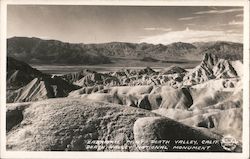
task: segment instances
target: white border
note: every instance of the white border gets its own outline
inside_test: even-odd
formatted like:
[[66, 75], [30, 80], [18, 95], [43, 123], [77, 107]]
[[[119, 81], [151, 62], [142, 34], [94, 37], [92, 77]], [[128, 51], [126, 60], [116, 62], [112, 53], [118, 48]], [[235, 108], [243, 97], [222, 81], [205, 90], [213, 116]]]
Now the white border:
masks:
[[[184, 0], [154, 0], [156, 1], [148, 0], [143, 1], [141, 0], [125, 0], [121, 1], [117, 0], [4, 0], [0, 0], [1, 6], [1, 31], [0, 35], [1, 39], [0, 50], [0, 82], [0, 107], [1, 127], [0, 129], [1, 141], [0, 158], [60, 158], [64, 159], [67, 158], [120, 158], [118, 159], [127, 158], [143, 158], [147, 159], [156, 158], [166, 158], [181, 159], [179, 158], [194, 159], [206, 158], [215, 159], [219, 158], [222, 159], [234, 159], [238, 158], [245, 159], [249, 158], [249, 1], [245, 0], [188, 0], [190, 1]], [[217, 153], [213, 152], [209, 153], [204, 152], [200, 153], [198, 152], [166, 152], [162, 153], [158, 152], [36, 152], [6, 151], [5, 140], [6, 142], [6, 129], [5, 131], [6, 121], [6, 105], [5, 101], [6, 97], [6, 37], [7, 29], [6, 27], [7, 9], [6, 5], [17, 4], [23, 5], [28, 4], [51, 5], [111, 5], [134, 6], [207, 6], [211, 5], [216, 6], [244, 6], [244, 78], [243, 85], [244, 83], [243, 104], [243, 153]]]

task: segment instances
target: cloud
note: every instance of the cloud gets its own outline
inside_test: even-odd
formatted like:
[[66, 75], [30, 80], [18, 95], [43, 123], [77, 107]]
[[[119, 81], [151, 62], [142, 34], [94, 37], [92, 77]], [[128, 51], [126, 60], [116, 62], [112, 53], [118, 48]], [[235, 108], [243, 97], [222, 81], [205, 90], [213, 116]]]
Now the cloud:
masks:
[[200, 18], [200, 16], [195, 16], [191, 17], [185, 17], [177, 19], [182, 21], [185, 20], [190, 20]]
[[237, 21], [233, 20], [227, 23], [219, 23], [214, 25], [213, 27], [236, 27], [243, 26], [243, 21]]
[[206, 14], [218, 14], [231, 13], [236, 12], [243, 11], [243, 8], [237, 8], [233, 9], [229, 9], [219, 10], [215, 10], [215, 9], [213, 10], [203, 11], [193, 13], [199, 15]]
[[172, 30], [172, 28], [168, 28], [156, 27], [146, 27], [148, 28], [144, 28], [144, 30], [151, 31], [163, 31], [167, 32]]
[[234, 21], [231, 21], [227, 24], [232, 25], [243, 25], [243, 21], [238, 21], [232, 20]]
[[242, 34], [232, 33], [224, 31], [219, 31], [199, 30], [191, 30], [188, 28], [184, 29], [186, 30], [178, 31], [174, 31], [158, 35], [153, 36], [141, 37], [140, 43], [141, 42], [143, 42], [155, 44], [169, 44], [174, 42], [178, 42], [178, 41], [190, 43], [194, 42], [198, 42], [217, 41], [227, 41], [238, 42], [242, 42], [243, 38]]
[[226, 30], [227, 33], [237, 33], [238, 31], [239, 30], [235, 30], [231, 29], [232, 30]]
[[238, 14], [236, 15], [234, 16], [236, 17], [243, 17], [243, 14]]
[[192, 26], [196, 26], [198, 25], [193, 23], [189, 23], [185, 25]]

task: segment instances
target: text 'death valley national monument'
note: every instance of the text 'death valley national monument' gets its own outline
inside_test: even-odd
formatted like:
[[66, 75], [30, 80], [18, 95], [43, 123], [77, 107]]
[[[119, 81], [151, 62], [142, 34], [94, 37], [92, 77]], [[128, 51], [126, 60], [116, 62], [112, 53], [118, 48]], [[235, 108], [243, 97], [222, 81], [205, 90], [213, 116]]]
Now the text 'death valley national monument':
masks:
[[6, 151], [47, 151], [118, 152], [231, 152], [242, 153], [243, 71], [243, 7], [223, 6], [112, 6], [78, 5], [7, 5], [7, 38], [6, 111]]

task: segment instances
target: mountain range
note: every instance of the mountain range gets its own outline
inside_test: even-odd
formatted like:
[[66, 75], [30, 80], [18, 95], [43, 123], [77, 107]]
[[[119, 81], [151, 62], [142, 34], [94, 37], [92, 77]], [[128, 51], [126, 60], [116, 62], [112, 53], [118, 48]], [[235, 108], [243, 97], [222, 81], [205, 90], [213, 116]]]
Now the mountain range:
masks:
[[20, 60], [30, 64], [56, 64], [79, 65], [115, 64], [118, 58], [125, 59], [130, 59], [147, 62], [166, 62], [176, 60], [202, 60], [203, 55], [207, 53], [212, 53], [220, 58], [231, 60], [243, 60], [243, 44], [223, 41], [211, 42], [204, 42], [188, 43], [178, 42], [167, 45], [159, 44], [155, 45], [146, 43], [135, 43], [115, 42], [95, 44], [71, 43], [62, 42], [57, 40], [45, 40], [33, 37], [32, 38], [24, 37], [14, 37], [7, 39], [7, 52], [8, 56], [13, 57], [18, 60]]

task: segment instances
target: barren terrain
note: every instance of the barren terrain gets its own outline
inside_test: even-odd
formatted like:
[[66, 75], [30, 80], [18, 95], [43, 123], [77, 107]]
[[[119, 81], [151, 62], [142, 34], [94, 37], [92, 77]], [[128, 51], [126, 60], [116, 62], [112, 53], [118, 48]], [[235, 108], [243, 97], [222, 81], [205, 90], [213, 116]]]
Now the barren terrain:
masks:
[[[242, 60], [235, 58], [228, 58], [219, 53], [203, 53], [200, 61], [195, 63], [188, 67], [184, 67], [179, 63], [170, 66], [148, 67], [127, 67], [122, 68], [118, 65], [108, 68], [90, 69], [85, 66], [74, 67], [68, 65], [69, 71], [63, 72], [50, 70], [40, 66], [40, 71], [21, 61], [21, 56], [12, 52], [15, 48], [11, 47], [10, 56], [7, 61], [7, 139], [7, 150], [48, 151], [54, 150], [73, 151], [214, 151], [218, 152], [225, 151], [218, 142], [202, 145], [208, 147], [197, 149], [179, 149], [172, 143], [181, 140], [192, 141], [201, 146], [203, 141], [220, 141], [225, 136], [229, 135], [238, 141], [234, 151], [241, 152], [242, 142], [242, 107], [243, 101], [242, 97], [243, 89], [242, 83], [243, 69]], [[118, 53], [117, 47], [121, 48], [135, 45], [113, 43], [104, 45], [74, 45], [73, 49], [80, 47], [86, 49], [99, 49], [103, 47], [112, 48], [114, 54]], [[185, 49], [210, 48], [218, 43], [207, 43], [202, 45], [198, 44], [185, 44]], [[147, 57], [143, 57], [141, 62], [161, 64], [165, 62]], [[161, 46], [168, 50], [169, 55], [172, 55], [171, 49], [181, 47], [183, 43], [177, 43], [167, 47]], [[111, 57], [111, 52], [106, 52], [102, 55], [90, 54], [97, 57], [106, 56], [111, 60], [118, 57]], [[167, 141], [172, 140], [164, 147], [159, 148], [159, 143], [151, 141]], [[56, 46], [61, 47], [61, 42], [52, 41]], [[128, 51], [123, 54], [128, 53], [130, 57], [134, 56], [133, 51]], [[145, 47], [150, 48], [145, 43], [135, 47]], [[238, 51], [235, 44], [225, 48], [233, 47]], [[183, 58], [188, 51], [182, 51]], [[10, 43], [19, 43], [16, 39]], [[140, 56], [135, 56], [137, 63]], [[37, 48], [44, 43], [40, 42]], [[156, 46], [150, 45], [154, 50]], [[22, 56], [27, 56], [23, 51]], [[226, 55], [232, 55], [233, 51]], [[57, 76], [53, 74], [61, 74]], [[186, 144], [178, 144], [182, 146]]]

